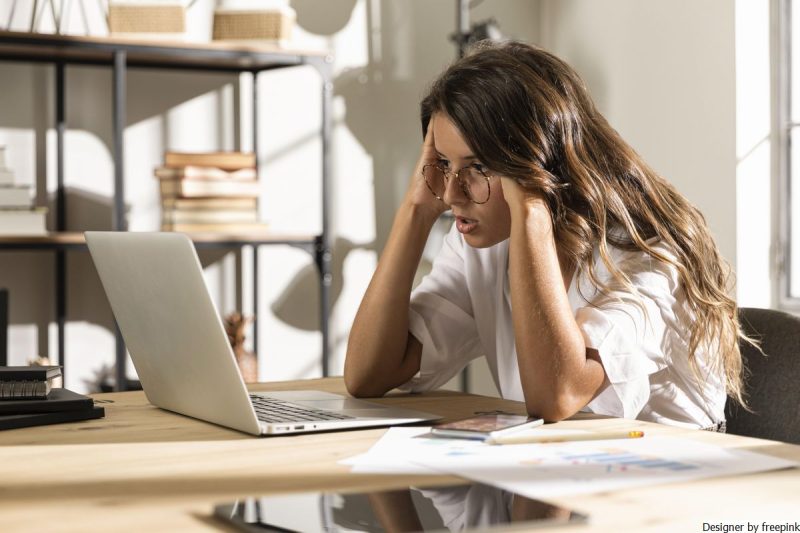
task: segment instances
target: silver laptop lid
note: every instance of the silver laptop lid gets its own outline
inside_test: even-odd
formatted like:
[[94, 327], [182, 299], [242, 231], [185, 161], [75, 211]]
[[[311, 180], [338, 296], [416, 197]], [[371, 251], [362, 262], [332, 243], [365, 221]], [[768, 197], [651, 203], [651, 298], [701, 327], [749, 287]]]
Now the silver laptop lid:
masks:
[[148, 400], [155, 406], [253, 434], [260, 434], [258, 422], [221, 321], [206, 287], [200, 263], [190, 238], [179, 233], [104, 232], [85, 232], [87, 245]]

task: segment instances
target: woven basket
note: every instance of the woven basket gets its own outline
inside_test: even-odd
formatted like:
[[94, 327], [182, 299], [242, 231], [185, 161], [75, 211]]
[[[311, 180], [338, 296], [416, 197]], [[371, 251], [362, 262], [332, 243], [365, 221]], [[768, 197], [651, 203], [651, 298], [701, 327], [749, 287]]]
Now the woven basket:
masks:
[[213, 31], [213, 40], [256, 40], [289, 41], [295, 20], [295, 11], [290, 9], [280, 10], [239, 10], [217, 9], [214, 14]]
[[148, 33], [179, 34], [185, 32], [185, 8], [178, 4], [136, 4], [116, 3], [112, 2], [109, 7], [108, 24], [110, 34], [129, 33]]

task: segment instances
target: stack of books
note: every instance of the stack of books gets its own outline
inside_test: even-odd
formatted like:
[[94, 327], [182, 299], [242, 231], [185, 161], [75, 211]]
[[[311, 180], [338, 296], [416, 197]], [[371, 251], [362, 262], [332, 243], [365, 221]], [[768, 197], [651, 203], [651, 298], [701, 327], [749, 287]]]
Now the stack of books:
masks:
[[254, 154], [241, 152], [218, 152], [196, 153], [166, 152], [164, 165], [155, 169], [155, 176], [159, 179], [162, 204], [162, 231], [176, 231], [192, 233], [218, 232], [231, 234], [261, 232], [266, 231], [267, 225], [258, 221], [258, 205], [259, 185]]
[[13, 171], [6, 167], [5, 154], [5, 147], [0, 146], [0, 235], [43, 235], [47, 233], [46, 226], [46, 208], [36, 208], [33, 204], [33, 188], [29, 185], [16, 185]]
[[61, 369], [57, 366], [0, 366], [0, 430], [102, 418], [105, 410], [101, 407], [95, 407], [92, 399], [64, 388], [52, 388], [52, 381], [61, 376]]

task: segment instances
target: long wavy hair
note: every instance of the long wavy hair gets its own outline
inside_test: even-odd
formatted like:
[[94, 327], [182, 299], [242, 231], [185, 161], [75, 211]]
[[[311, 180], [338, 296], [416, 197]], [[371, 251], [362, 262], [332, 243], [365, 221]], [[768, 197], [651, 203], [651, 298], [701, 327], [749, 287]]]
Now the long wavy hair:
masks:
[[[423, 135], [434, 112], [442, 112], [454, 123], [478, 158], [494, 173], [513, 178], [524, 187], [542, 193], [551, 209], [556, 242], [561, 253], [603, 294], [611, 295], [610, 285], [601, 281], [595, 271], [595, 249], [615, 283], [632, 295], [637, 293], [628, 276], [613, 263], [609, 247], [643, 251], [654, 259], [674, 266], [686, 295], [688, 310], [693, 318], [689, 325], [689, 363], [697, 379], [702, 379], [696, 355], [700, 347], [708, 351], [710, 370], [724, 374], [727, 394], [746, 406], [743, 385], [744, 370], [738, 340], [750, 341], [740, 329], [735, 301], [728, 295], [733, 283], [731, 270], [718, 251], [702, 214], [672, 185], [648, 166], [597, 110], [578, 74], [565, 62], [538, 47], [518, 42], [493, 43], [483, 42], [473, 47], [465, 57], [452, 64], [433, 84], [421, 104]], [[663, 253], [664, 244], [675, 256]], [[656, 240], [662, 244], [660, 252], [654, 245]]]

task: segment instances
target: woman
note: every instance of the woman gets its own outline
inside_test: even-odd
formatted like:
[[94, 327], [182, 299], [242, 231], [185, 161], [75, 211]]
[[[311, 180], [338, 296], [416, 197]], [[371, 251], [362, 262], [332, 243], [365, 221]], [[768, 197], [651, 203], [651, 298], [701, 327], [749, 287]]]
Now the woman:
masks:
[[[352, 327], [345, 366], [345, 383], [354, 396], [378, 396], [397, 386], [419, 391], [441, 386], [471, 360], [484, 354], [502, 397], [525, 402], [529, 414], [560, 421], [582, 409], [603, 414], [699, 428], [723, 429], [726, 394], [742, 402], [742, 367], [735, 302], [728, 296], [729, 270], [718, 251], [701, 214], [674, 187], [654, 172], [598, 113], [578, 75], [565, 62], [534, 46], [513, 42], [498, 45], [483, 43], [440, 75], [420, 105], [424, 139], [422, 153], [404, 201], [397, 212], [388, 242]], [[431, 272], [412, 294], [412, 281], [433, 222], [449, 207], [456, 219]]]

